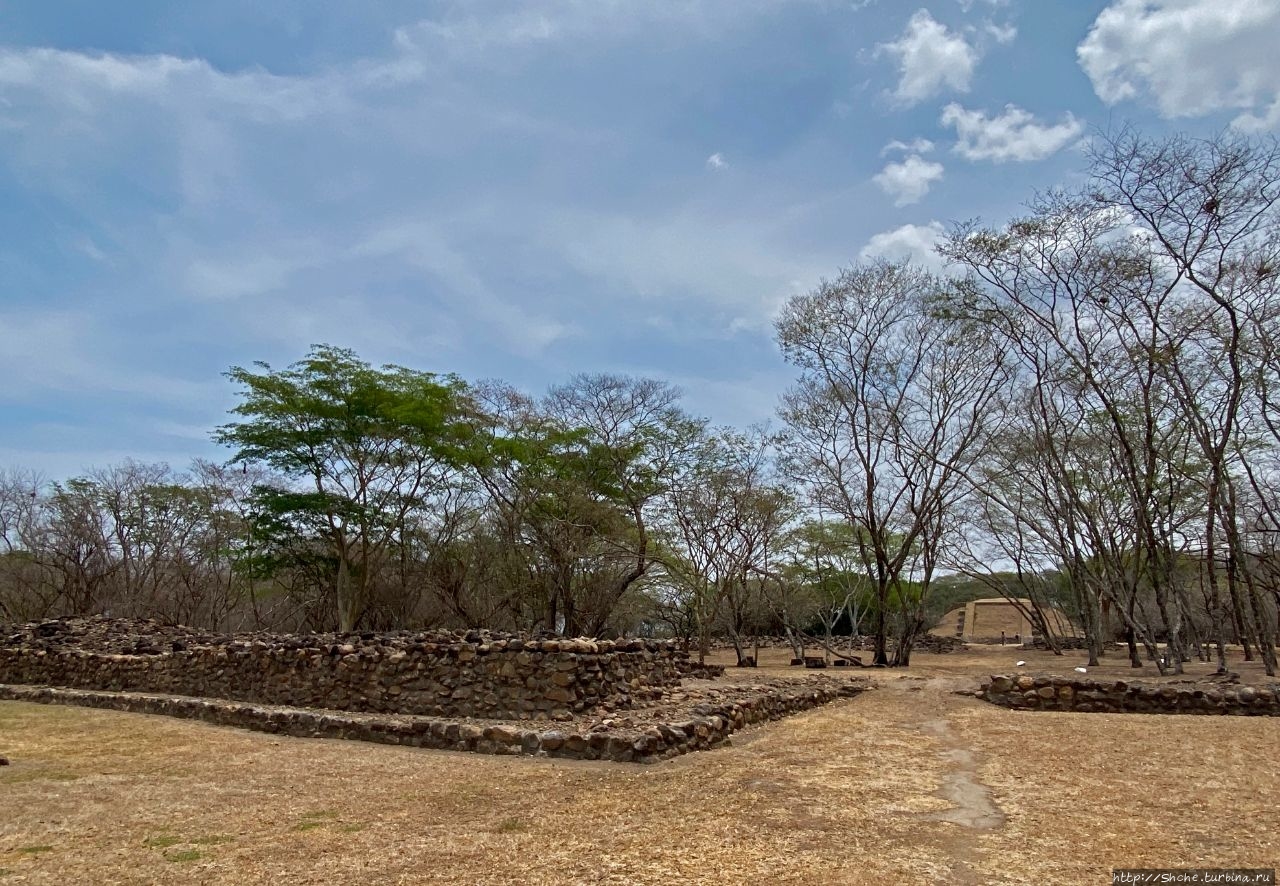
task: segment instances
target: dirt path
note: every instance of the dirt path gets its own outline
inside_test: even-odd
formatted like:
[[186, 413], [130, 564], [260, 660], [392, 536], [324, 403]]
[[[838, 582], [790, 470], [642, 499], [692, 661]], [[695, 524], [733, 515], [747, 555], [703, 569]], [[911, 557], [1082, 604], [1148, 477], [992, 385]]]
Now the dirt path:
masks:
[[973, 703], [956, 697], [958, 689], [969, 687], [969, 681], [964, 679], [887, 675], [878, 679], [874, 703], [884, 708], [881, 716], [887, 718], [890, 711], [898, 715], [900, 728], [917, 730], [932, 741], [932, 751], [944, 764], [941, 782], [933, 793], [948, 804], [946, 809], [917, 814], [922, 821], [943, 823], [929, 833], [940, 855], [948, 860], [952, 882], [966, 886], [979, 886], [989, 881], [983, 872], [991, 867], [973, 836], [974, 831], [991, 831], [1005, 826], [1005, 816], [993, 800], [991, 788], [982, 781], [979, 769], [979, 752], [958, 735], [952, 727], [952, 719], [957, 709]]
[[989, 830], [1003, 826], [1005, 817], [991, 799], [991, 788], [978, 779], [975, 752], [963, 747], [955, 746], [955, 738], [946, 720], [931, 720], [922, 725], [922, 730], [939, 736], [947, 744], [952, 746], [940, 755], [954, 765], [938, 794], [955, 805], [953, 809], [927, 816], [931, 820], [951, 822], [974, 830]]

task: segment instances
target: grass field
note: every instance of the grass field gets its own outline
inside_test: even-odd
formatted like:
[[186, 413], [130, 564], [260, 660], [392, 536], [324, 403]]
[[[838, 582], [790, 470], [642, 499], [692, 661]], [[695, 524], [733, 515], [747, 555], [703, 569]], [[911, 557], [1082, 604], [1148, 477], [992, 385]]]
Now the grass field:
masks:
[[[0, 769], [0, 883], [114, 884], [118, 883], [769, 884], [1105, 884], [1113, 867], [1275, 867], [1280, 859], [1280, 720], [1260, 718], [1032, 713], [1009, 711], [955, 693], [981, 674], [1008, 671], [1019, 656], [1037, 672], [1067, 672], [1081, 660], [999, 649], [918, 658], [908, 672], [871, 672], [878, 690], [734, 736], [731, 746], [649, 767], [448, 753], [345, 742], [283, 738], [158, 717], [0, 701], [0, 750], [13, 764]], [[1122, 660], [1100, 671], [1133, 676]], [[790, 653], [770, 652], [763, 664], [782, 661]]]

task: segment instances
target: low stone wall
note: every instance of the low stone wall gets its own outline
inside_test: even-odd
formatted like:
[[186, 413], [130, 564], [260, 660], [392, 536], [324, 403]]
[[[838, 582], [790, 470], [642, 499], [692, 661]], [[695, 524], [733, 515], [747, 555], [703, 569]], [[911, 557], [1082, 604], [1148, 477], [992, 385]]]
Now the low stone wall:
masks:
[[776, 719], [861, 693], [868, 685], [845, 681], [833, 681], [749, 694], [733, 702], [696, 705], [687, 719], [652, 724], [640, 731], [593, 730], [586, 733], [522, 728], [511, 724], [482, 725], [434, 718], [357, 714], [260, 705], [212, 699], [25, 686], [0, 685], [0, 700], [74, 705], [194, 719], [210, 723], [298, 737], [333, 738], [478, 753], [541, 756], [622, 762], [653, 763], [689, 752], [717, 746], [743, 726]]
[[726, 666], [707, 663], [699, 663], [695, 661], [680, 661], [677, 666], [679, 672], [682, 678], [701, 679], [716, 679], [723, 676]]
[[147, 623], [92, 619], [66, 619], [12, 628], [0, 635], [0, 682], [114, 691], [132, 691], [235, 700], [265, 704], [435, 716], [517, 719], [565, 719], [583, 711], [623, 709], [677, 683], [688, 656], [672, 641], [528, 639], [515, 636], [449, 632], [341, 635], [209, 635]]
[[[749, 637], [744, 639], [742, 644], [744, 653], [749, 654], [757, 645], [761, 648], [790, 648], [790, 644], [786, 637], [775, 635], [762, 635], [758, 637]], [[734, 646], [731, 641], [725, 638], [716, 638], [711, 641], [710, 645], [712, 649], [721, 650], [733, 650]], [[696, 642], [693, 647], [696, 649]]]
[[[925, 633], [917, 637], [913, 645], [913, 651], [940, 654], [947, 654], [964, 648], [966, 642], [959, 638], [942, 636]], [[840, 652], [872, 651], [875, 647], [875, 637], [871, 635], [862, 635], [857, 637], [837, 636], [833, 637], [832, 648]], [[785, 636], [761, 636], [758, 640], [759, 648], [793, 649], [791, 643]], [[732, 643], [722, 640], [716, 640], [711, 647], [718, 649], [733, 649]], [[744, 641], [743, 646], [744, 653], [750, 654], [757, 642], [755, 638]], [[891, 656], [896, 644], [894, 638], [888, 637], [888, 646]], [[821, 648], [812, 642], [805, 647], [811, 650]]]
[[[1059, 637], [1056, 641], [1060, 650], [1087, 650], [1089, 645], [1086, 637]], [[1021, 644], [1021, 648], [1030, 650], [1049, 651], [1051, 648], [1045, 638], [1036, 636]], [[1107, 641], [1102, 644], [1103, 651], [1113, 651], [1120, 648], [1120, 644], [1112, 641]]]
[[1083, 680], [1054, 676], [1025, 675], [993, 675], [981, 686], [980, 697], [994, 704], [1016, 709], [1087, 712], [1280, 716], [1280, 684], [1269, 687], [1194, 681], [1155, 683]]
[[913, 647], [913, 651], [917, 652], [921, 651], [936, 654], [948, 654], [965, 648], [965, 641], [956, 637], [945, 637], [926, 633], [916, 638]]

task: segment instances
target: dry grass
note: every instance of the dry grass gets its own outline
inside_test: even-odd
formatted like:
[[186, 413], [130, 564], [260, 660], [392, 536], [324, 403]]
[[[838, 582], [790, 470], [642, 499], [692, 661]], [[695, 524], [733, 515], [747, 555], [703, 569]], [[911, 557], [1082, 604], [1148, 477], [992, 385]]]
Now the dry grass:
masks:
[[[14, 764], [0, 770], [0, 886], [16, 883], [518, 883], [522, 884], [743, 883], [1105, 883], [1114, 866], [1275, 866], [1280, 859], [1280, 722], [1273, 719], [1018, 713], [950, 693], [976, 674], [1007, 670], [1017, 653], [1002, 650], [982, 656], [921, 656], [909, 675], [879, 671], [880, 690], [735, 736], [732, 748], [689, 755], [655, 767], [469, 755], [331, 741], [286, 739], [158, 717], [8, 702], [0, 703], [0, 749]], [[937, 794], [955, 763], [943, 754], [957, 746], [970, 751], [1006, 822], [996, 830], [976, 831], [928, 817], [949, 807]], [[1069, 672], [1074, 658], [1045, 669]]]

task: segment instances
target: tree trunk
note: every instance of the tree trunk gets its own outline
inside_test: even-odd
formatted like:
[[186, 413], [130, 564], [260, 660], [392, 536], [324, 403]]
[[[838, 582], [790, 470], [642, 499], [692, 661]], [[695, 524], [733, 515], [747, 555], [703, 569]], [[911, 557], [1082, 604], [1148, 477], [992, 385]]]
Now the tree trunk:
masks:
[[877, 589], [877, 596], [879, 604], [876, 620], [876, 629], [873, 661], [874, 665], [888, 666], [890, 662], [887, 652], [886, 631], [886, 615], [888, 591], [887, 584], [882, 581]]
[[335, 587], [335, 592], [338, 621], [338, 631], [342, 633], [353, 632], [356, 628], [361, 614], [360, 609], [357, 590], [354, 586], [349, 562], [344, 552], [339, 555], [338, 571]]

